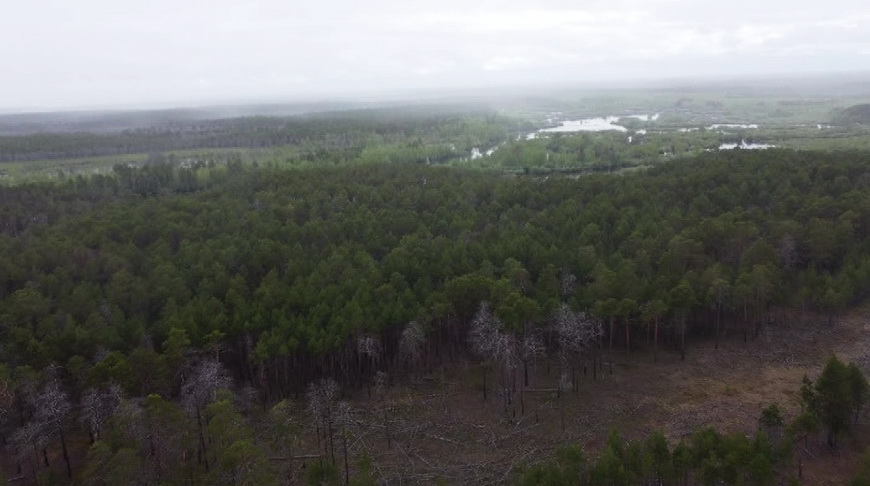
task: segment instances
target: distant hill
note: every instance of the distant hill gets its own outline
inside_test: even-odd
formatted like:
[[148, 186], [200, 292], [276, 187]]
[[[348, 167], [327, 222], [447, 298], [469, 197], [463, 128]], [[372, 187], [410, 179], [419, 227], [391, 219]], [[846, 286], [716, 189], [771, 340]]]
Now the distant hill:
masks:
[[837, 118], [837, 121], [844, 124], [870, 124], [870, 104], [859, 104], [850, 107], [842, 111]]

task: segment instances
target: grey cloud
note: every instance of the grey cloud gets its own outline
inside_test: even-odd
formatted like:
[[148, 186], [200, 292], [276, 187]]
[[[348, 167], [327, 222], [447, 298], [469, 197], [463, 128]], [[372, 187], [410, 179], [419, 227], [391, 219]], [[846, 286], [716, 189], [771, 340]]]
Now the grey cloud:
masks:
[[0, 19], [0, 58], [4, 59], [4, 75], [0, 80], [0, 111], [17, 107], [46, 108], [76, 107], [108, 103], [132, 105], [163, 102], [294, 98], [425, 87], [619, 79], [626, 76], [667, 77], [696, 74], [717, 75], [853, 69], [867, 65], [870, 48], [870, 7], [863, 1], [838, 0], [819, 2], [657, 0], [523, 1], [396, 0], [291, 2], [280, 0], [211, 0], [118, 2], [105, 0], [56, 1], [37, 0], [9, 5]]

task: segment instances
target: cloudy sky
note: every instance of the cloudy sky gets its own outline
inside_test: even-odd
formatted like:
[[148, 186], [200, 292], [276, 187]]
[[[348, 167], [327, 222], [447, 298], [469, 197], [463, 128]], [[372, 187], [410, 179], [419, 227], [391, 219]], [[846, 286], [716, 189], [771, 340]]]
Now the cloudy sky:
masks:
[[870, 70], [870, 3], [866, 0], [785, 1], [751, 0], [541, 0], [534, 2], [471, 0], [26, 0], [6, 3], [0, 16], [0, 111], [68, 108], [164, 105], [182, 103], [317, 99], [339, 96], [375, 95], [417, 89], [482, 87], [572, 82], [601, 83], [638, 79], [834, 72]]

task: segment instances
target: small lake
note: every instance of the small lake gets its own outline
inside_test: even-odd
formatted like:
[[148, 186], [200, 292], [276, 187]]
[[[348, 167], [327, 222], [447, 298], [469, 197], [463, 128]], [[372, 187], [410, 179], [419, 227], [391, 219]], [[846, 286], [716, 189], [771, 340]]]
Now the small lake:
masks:
[[744, 139], [739, 143], [723, 143], [719, 145], [719, 150], [730, 150], [738, 148], [742, 149], [751, 150], [761, 150], [773, 148], [776, 148], [776, 145], [759, 143], [747, 143]]
[[760, 127], [756, 124], [746, 124], [726, 123], [721, 124], [713, 124], [706, 128], [709, 130], [715, 130], [725, 128], [752, 129], [757, 129]]
[[[647, 129], [630, 129], [618, 124], [620, 119], [633, 118], [643, 122], [649, 122], [658, 120], [660, 113], [653, 114], [640, 114], [598, 117], [561, 121], [559, 126], [541, 129], [537, 131], [518, 136], [516, 140], [534, 140], [539, 134], [558, 133], [597, 132], [609, 131], [628, 132], [627, 140], [629, 144], [633, 143], [635, 136], [648, 134]], [[740, 143], [720, 143], [718, 150], [730, 150], [738, 148], [749, 150], [760, 150], [773, 148], [777, 147], [771, 144], [747, 142], [742, 139]], [[754, 124], [732, 123], [718, 123], [703, 127], [707, 130], [717, 130], [723, 132], [728, 129], [758, 129], [760, 125]], [[478, 148], [473, 148], [469, 157], [470, 161], [490, 156], [500, 147], [496, 146], [485, 150]], [[698, 131], [701, 127], [689, 127], [677, 128], [676, 131], [683, 133]], [[548, 122], [553, 123], [557, 121], [552, 118], [547, 118]], [[819, 124], [819, 129], [826, 128]]]
[[613, 130], [623, 132], [629, 131], [627, 128], [617, 124], [620, 118], [634, 118], [645, 122], [658, 120], [659, 113], [649, 115], [638, 115], [612, 116], [589, 118], [584, 119], [563, 121], [561, 126], [542, 129], [535, 133], [555, 133], [578, 132], [593, 132]]

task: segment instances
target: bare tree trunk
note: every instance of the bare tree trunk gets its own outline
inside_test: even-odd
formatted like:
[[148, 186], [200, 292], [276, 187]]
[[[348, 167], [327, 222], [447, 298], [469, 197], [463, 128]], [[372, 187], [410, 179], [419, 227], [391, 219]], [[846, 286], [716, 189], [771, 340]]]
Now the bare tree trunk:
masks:
[[293, 473], [293, 454], [294, 448], [293, 450], [292, 444], [288, 444], [287, 447], [288, 462], [288, 466], [287, 479], [292, 481]]
[[336, 463], [334, 443], [331, 418], [327, 422], [328, 431], [329, 437], [329, 445], [331, 456], [333, 466]]
[[391, 437], [387, 410], [385, 406], [384, 408], [384, 418], [385, 430], [388, 448], [391, 448]]
[[529, 385], [529, 378], [528, 363], [527, 361], [523, 361], [524, 371], [524, 386], [528, 387]]
[[32, 442], [33, 452], [34, 452], [33, 459], [32, 467], [33, 481], [34, 484], [38, 484], [37, 481], [37, 473], [39, 469], [39, 453], [36, 444]]
[[716, 310], [716, 318], [715, 339], [715, 343], [714, 350], [718, 350], [719, 346], [720, 334], [721, 312], [721, 305], [717, 303]]
[[685, 345], [686, 323], [686, 319], [684, 311], [680, 317], [681, 344], [681, 361], [685, 361]]
[[66, 442], [65, 437], [62, 426], [59, 426], [59, 433], [62, 447], [62, 451], [63, 457], [66, 463], [66, 467], [67, 471], [68, 479], [72, 479], [72, 474], [71, 465]]
[[614, 324], [614, 318], [610, 316], [609, 323], [609, 348], [612, 355], [613, 346]]
[[744, 299], [744, 304], [743, 308], [744, 320], [743, 318], [744, 323], [743, 328], [744, 342], [748, 342], [748, 334], [747, 330], [748, 324], [748, 304], [746, 299]]
[[344, 457], [345, 479], [344, 485], [347, 486], [349, 482], [349, 469], [348, 460], [347, 439], [346, 434], [344, 430], [342, 430], [343, 447]]
[[200, 410], [198, 408], [196, 412], [199, 432], [199, 441], [200, 445], [198, 453], [198, 458], [204, 465], [206, 472], [210, 471], [206, 452], [206, 448], [203, 431], [203, 427]]
[[487, 401], [487, 396], [486, 375], [486, 366], [484, 363], [482, 366], [483, 386], [483, 397], [484, 401]]
[[325, 447], [321, 449], [321, 442], [320, 427], [318, 424], [316, 427], [316, 437], [318, 453], [322, 450], [323, 454], [319, 454], [319, 458], [318, 459], [320, 463], [321, 467], [322, 465], [323, 457], [327, 456], [327, 451]]
[[524, 390], [522, 387], [519, 392], [520, 397], [521, 413], [523, 415], [525, 414], [524, 401]]
[[[154, 439], [154, 433], [148, 435], [149, 441], [149, 446], [151, 455], [155, 458], [156, 475], [159, 483], [161, 477], [161, 464], [160, 457], [157, 453], [157, 450]], [[200, 455], [197, 456], [200, 458]]]

